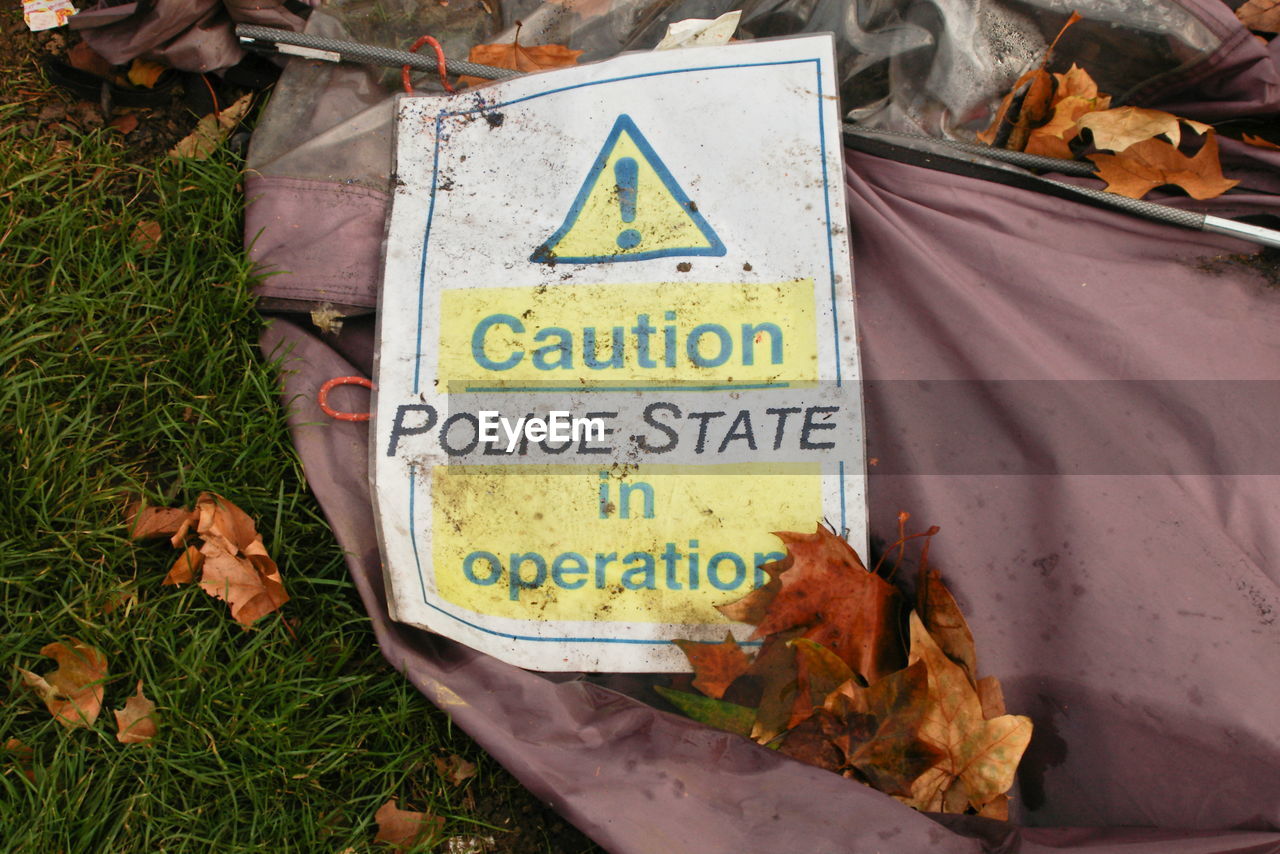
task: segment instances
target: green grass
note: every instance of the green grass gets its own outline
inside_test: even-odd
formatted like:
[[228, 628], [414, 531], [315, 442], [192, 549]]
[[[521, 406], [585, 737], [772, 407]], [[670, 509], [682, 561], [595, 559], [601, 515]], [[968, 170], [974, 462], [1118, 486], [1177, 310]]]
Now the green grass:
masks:
[[[8, 690], [0, 703], [0, 743], [15, 737], [34, 749], [35, 782], [29, 781], [16, 760], [0, 751], [0, 850], [30, 852], [375, 851], [373, 813], [387, 798], [446, 817], [449, 835], [496, 837], [496, 850], [559, 850], [537, 815], [523, 828], [492, 828], [476, 816], [528, 816], [528, 795], [382, 661], [336, 544], [307, 490], [285, 429], [274, 370], [254, 349], [262, 322], [253, 310], [252, 279], [240, 248], [240, 163], [224, 152], [210, 161], [137, 166], [111, 133], [56, 141], [41, 133], [28, 140], [15, 131], [17, 105], [0, 109], [0, 252], [6, 273], [0, 289], [0, 616], [0, 664]], [[124, 508], [137, 495], [157, 504], [190, 504], [202, 489], [222, 493], [255, 517], [293, 600], [246, 632], [230, 619], [227, 606], [193, 587], [160, 586], [175, 553], [165, 544], [128, 541]], [[38, 656], [41, 646], [71, 636], [103, 650], [110, 666], [104, 712], [91, 729], [64, 730], [22, 684], [15, 666], [47, 673], [53, 662]], [[159, 708], [161, 731], [148, 747], [117, 744], [112, 709], [121, 708], [139, 679]], [[435, 772], [434, 759], [453, 752], [478, 762], [478, 777], [451, 787]], [[159, 223], [162, 242], [151, 252], [133, 236], [144, 219]]]

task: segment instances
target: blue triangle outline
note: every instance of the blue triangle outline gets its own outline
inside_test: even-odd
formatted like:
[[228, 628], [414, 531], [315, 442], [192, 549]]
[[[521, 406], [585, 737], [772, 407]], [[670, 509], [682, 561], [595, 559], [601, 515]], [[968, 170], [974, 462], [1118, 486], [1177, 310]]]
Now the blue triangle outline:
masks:
[[[620, 114], [600, 150], [563, 223], [555, 233], [534, 250], [529, 260], [535, 263], [610, 263], [636, 261], [675, 256], [724, 256], [727, 252], [724, 244], [700, 213], [628, 114]], [[636, 253], [626, 253], [620, 250], [619, 254], [570, 257], [555, 255], [554, 248], [576, 223], [612, 152], [623, 132], [627, 132], [669, 192], [711, 245], [704, 247], [673, 247]]]

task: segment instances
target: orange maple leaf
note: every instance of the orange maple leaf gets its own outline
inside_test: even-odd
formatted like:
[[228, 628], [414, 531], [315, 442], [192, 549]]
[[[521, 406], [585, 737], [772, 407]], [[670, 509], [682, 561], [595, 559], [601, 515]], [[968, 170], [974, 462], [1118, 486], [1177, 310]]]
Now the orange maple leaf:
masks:
[[387, 843], [400, 850], [408, 850], [437, 835], [443, 828], [444, 818], [421, 812], [402, 810], [398, 808], [396, 799], [392, 798], [380, 807], [375, 814], [375, 820], [379, 827], [374, 841]]
[[40, 650], [41, 655], [55, 659], [59, 666], [44, 677], [18, 667], [25, 684], [36, 691], [52, 715], [64, 726], [70, 728], [92, 726], [100, 714], [104, 696], [103, 682], [107, 675], [107, 659], [97, 648], [70, 637], [66, 643], [56, 642], [47, 645]]
[[871, 682], [902, 666], [902, 654], [896, 631], [900, 597], [895, 588], [867, 570], [848, 543], [820, 525], [812, 536], [785, 531], [776, 534], [787, 546], [790, 565], [778, 574], [779, 588], [769, 602], [767, 615], [756, 627], [752, 637], [758, 638], [795, 628], [803, 628], [803, 636], [832, 650], [854, 670]]
[[[557, 44], [526, 46], [519, 43], [519, 28], [512, 43], [472, 46], [468, 56], [470, 62], [523, 72], [533, 72], [576, 65], [584, 50], [570, 50], [567, 46]], [[493, 82], [482, 78], [463, 75], [458, 79], [458, 85], [476, 85]]]
[[157, 734], [159, 721], [155, 712], [156, 706], [154, 702], [144, 696], [142, 690], [142, 684], [141, 680], [137, 684], [136, 694], [126, 699], [125, 709], [114, 711], [117, 727], [117, 740], [124, 744], [146, 744]]
[[1280, 33], [1280, 0], [1249, 0], [1237, 8], [1235, 13], [1238, 19], [1249, 29], [1261, 32], [1274, 33]]
[[1119, 154], [1093, 154], [1088, 156], [1097, 168], [1096, 175], [1107, 182], [1107, 191], [1133, 198], [1140, 198], [1152, 189], [1164, 185], [1177, 185], [1194, 198], [1203, 200], [1216, 197], [1238, 184], [1238, 180], [1225, 179], [1222, 173], [1216, 135], [1210, 130], [1204, 144], [1194, 157], [1187, 157], [1171, 144], [1154, 138], [1135, 143]]
[[706, 695], [716, 699], [721, 699], [729, 685], [750, 668], [750, 660], [731, 634], [727, 633], [724, 641], [720, 643], [709, 643], [678, 639], [674, 641], [686, 655], [695, 673], [693, 686]]

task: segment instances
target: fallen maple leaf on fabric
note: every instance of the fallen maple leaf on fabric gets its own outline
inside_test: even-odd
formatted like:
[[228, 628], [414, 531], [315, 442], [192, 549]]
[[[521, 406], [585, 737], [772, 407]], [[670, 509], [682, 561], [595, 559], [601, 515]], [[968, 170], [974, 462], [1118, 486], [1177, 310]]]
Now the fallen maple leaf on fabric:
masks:
[[1217, 197], [1240, 182], [1224, 178], [1221, 168], [1217, 140], [1214, 132], [1209, 132], [1203, 145], [1194, 157], [1188, 157], [1170, 144], [1160, 139], [1148, 139], [1130, 146], [1119, 154], [1098, 153], [1087, 156], [1097, 167], [1096, 175], [1107, 182], [1107, 191], [1133, 198], [1140, 198], [1154, 188], [1165, 185], [1179, 186], [1192, 197], [1201, 200]]
[[140, 58], [134, 58], [131, 63], [127, 75], [128, 81], [136, 86], [147, 88], [154, 88], [160, 77], [167, 70], [165, 65]]
[[1180, 124], [1185, 123], [1200, 135], [1212, 129], [1210, 125], [1187, 119], [1183, 119], [1163, 111], [1124, 106], [1118, 108], [1088, 113], [1078, 120], [1079, 130], [1091, 130], [1094, 145], [1098, 148], [1118, 153], [1139, 142], [1159, 136], [1165, 136], [1174, 147], [1181, 143]]
[[396, 799], [392, 798], [377, 810], [374, 817], [379, 827], [374, 841], [386, 843], [401, 850], [407, 850], [434, 837], [443, 829], [445, 819], [422, 812], [402, 810], [398, 808]]
[[720, 699], [730, 684], [750, 668], [750, 660], [730, 632], [724, 641], [718, 644], [679, 640], [674, 641], [686, 654], [695, 673], [693, 686], [709, 697]]
[[114, 710], [117, 728], [117, 740], [124, 744], [144, 744], [150, 742], [158, 732], [159, 719], [155, 712], [155, 703], [144, 696], [142, 690], [142, 682], [138, 681], [135, 695], [127, 698], [124, 710]]
[[787, 568], [778, 575], [781, 585], [769, 603], [765, 618], [757, 626], [751, 637], [757, 638], [794, 628], [803, 628], [805, 637], [830, 648], [868, 681], [873, 681], [901, 666], [900, 648], [896, 638], [896, 621], [901, 598], [898, 591], [878, 576], [869, 572], [847, 542], [820, 525], [813, 535], [784, 532], [776, 534], [787, 546]]
[[[468, 56], [470, 62], [523, 72], [533, 72], [576, 65], [584, 50], [570, 50], [567, 46], [555, 44], [528, 46], [519, 44], [519, 27], [512, 43], [481, 45], [472, 46]], [[493, 82], [482, 78], [465, 75], [458, 78], [458, 85], [476, 85]]]
[[[1280, 150], [1280, 146], [1275, 143], [1260, 136], [1244, 133], [1241, 138], [1243, 142], [1249, 145], [1261, 148], [1275, 150]], [[1280, 0], [1276, 1], [1280, 4]]]
[[[1068, 29], [1082, 19], [1079, 14], [1073, 12], [1047, 48], [1039, 66], [1024, 73], [1014, 84], [1010, 91], [1003, 99], [989, 127], [977, 135], [978, 139], [988, 144], [1021, 151], [1026, 144], [1032, 129], [1044, 123], [1051, 111], [1056, 82], [1047, 69], [1057, 43]], [[1007, 139], [1000, 138], [1007, 134]]]
[[50, 713], [65, 727], [90, 727], [96, 722], [102, 707], [104, 696], [103, 682], [108, 673], [106, 657], [97, 649], [74, 638], [69, 638], [66, 643], [58, 642], [48, 644], [40, 650], [40, 654], [54, 659], [60, 665], [44, 677], [18, 667], [25, 684], [37, 693]]
[[252, 104], [252, 92], [243, 96], [219, 112], [207, 115], [200, 119], [196, 127], [189, 135], [178, 142], [167, 154], [172, 158], [207, 159], [231, 133], [247, 114]]
[[1280, 0], [1248, 0], [1235, 10], [1236, 17], [1249, 29], [1260, 32], [1273, 33], [1280, 33]]
[[[658, 686], [657, 692], [687, 716], [772, 746], [790, 757], [860, 780], [918, 809], [1008, 819], [1008, 791], [1033, 729], [1029, 718], [1006, 714], [999, 681], [990, 676], [979, 679], [974, 639], [956, 600], [928, 559], [928, 545], [938, 528], [907, 535], [908, 513], [899, 514], [900, 539], [885, 551], [897, 550], [900, 565], [907, 541], [923, 537], [914, 608], [876, 571], [868, 571], [849, 544], [822, 526], [813, 534], [778, 533], [787, 546], [787, 557], [764, 567], [771, 581], [744, 598], [719, 608], [725, 616], [753, 623], [764, 644], [752, 658], [729, 636], [723, 643], [676, 642], [688, 655], [699, 695]], [[905, 649], [898, 630], [904, 616], [909, 616], [910, 650]]]
[[962, 785], [967, 804], [979, 809], [1012, 786], [1017, 765], [1030, 740], [1032, 729], [1030, 718], [1006, 714], [989, 720], [984, 717], [980, 697], [963, 668], [949, 659], [925, 629], [918, 615], [910, 615], [911, 649], [909, 655], [912, 664], [923, 662], [927, 666], [930, 695], [934, 702], [927, 706], [920, 733], [922, 739], [942, 751], [942, 759], [913, 782], [908, 804], [924, 811], [941, 811], [954, 804], [946, 801], [947, 792], [957, 783]]
[[1099, 93], [1096, 83], [1086, 71], [1073, 64], [1066, 74], [1053, 74], [1056, 85], [1051, 105], [1053, 113], [1046, 123], [1030, 130], [1024, 150], [1032, 154], [1069, 159], [1074, 156], [1069, 144], [1079, 133], [1078, 120], [1086, 114], [1100, 110], [1106, 110], [1110, 104], [1110, 97]]

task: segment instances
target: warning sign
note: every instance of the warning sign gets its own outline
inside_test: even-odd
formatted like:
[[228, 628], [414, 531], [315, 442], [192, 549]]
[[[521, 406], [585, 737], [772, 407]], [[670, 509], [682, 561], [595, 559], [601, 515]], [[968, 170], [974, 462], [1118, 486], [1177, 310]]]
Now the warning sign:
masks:
[[591, 263], [644, 260], [673, 256], [724, 255], [725, 247], [627, 114], [618, 118], [594, 163], [561, 228], [531, 256], [534, 262]]
[[544, 670], [669, 671], [688, 669], [672, 638], [721, 640], [727, 628], [745, 641], [751, 629], [728, 623], [715, 608], [768, 581], [760, 565], [782, 557], [773, 530], [810, 530], [823, 520], [865, 543], [865, 476], [861, 401], [830, 37], [821, 36], [631, 55], [589, 66], [530, 76], [451, 98], [405, 97], [399, 106], [395, 188], [379, 322], [372, 472], [393, 615], [519, 665]]

